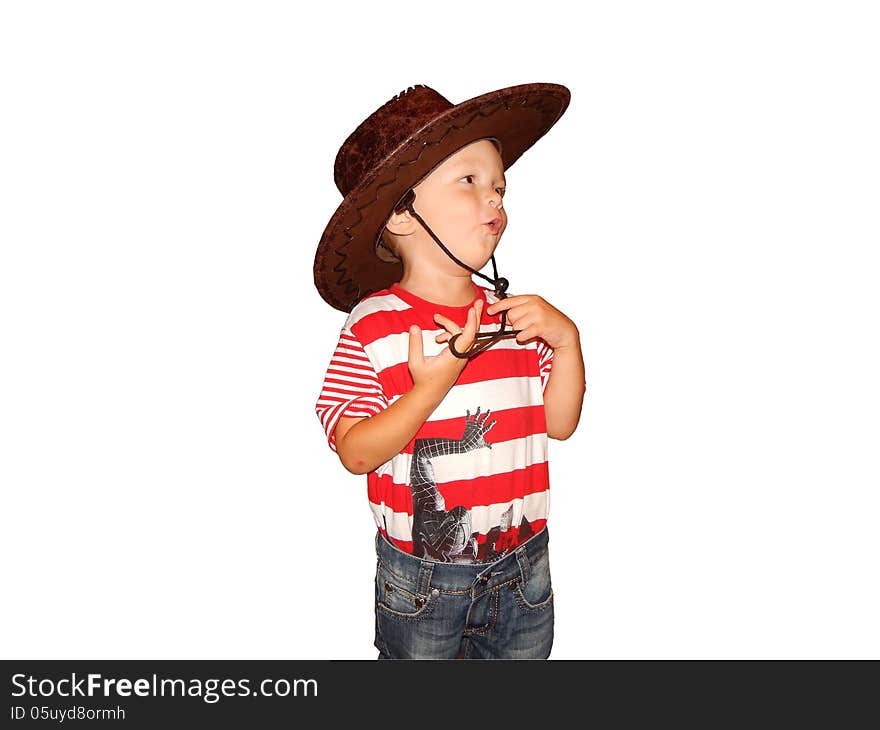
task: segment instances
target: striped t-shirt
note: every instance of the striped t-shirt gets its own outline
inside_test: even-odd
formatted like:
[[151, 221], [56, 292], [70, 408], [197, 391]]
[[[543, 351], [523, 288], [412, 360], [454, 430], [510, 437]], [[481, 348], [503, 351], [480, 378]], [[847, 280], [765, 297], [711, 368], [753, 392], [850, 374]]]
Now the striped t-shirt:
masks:
[[[378, 528], [399, 550], [430, 560], [442, 562], [490, 562], [498, 559], [544, 528], [549, 511], [548, 446], [543, 397], [552, 364], [553, 350], [541, 339], [521, 344], [511, 337], [500, 340], [468, 361], [452, 388], [403, 451], [368, 474], [368, 500]], [[436, 343], [435, 337], [446, 330], [433, 319], [438, 312], [464, 327], [470, 306], [452, 307], [431, 303], [394, 284], [361, 300], [349, 314], [330, 362], [316, 407], [331, 449], [336, 450], [334, 431], [340, 417], [367, 417], [378, 414], [411, 389], [413, 384], [408, 365], [409, 326], [421, 327], [425, 357], [438, 355], [449, 343]], [[475, 296], [484, 300], [480, 331], [498, 331], [501, 312], [488, 316], [484, 309], [498, 299], [493, 291], [472, 282]]]

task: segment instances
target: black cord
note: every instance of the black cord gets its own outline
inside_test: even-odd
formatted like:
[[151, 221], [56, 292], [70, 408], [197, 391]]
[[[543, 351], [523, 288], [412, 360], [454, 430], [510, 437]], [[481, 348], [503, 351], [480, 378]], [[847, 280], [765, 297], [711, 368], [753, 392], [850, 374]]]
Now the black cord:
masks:
[[[434, 233], [423, 219], [414, 209], [412, 204], [415, 199], [415, 192], [410, 188], [395, 208], [396, 213], [406, 209], [415, 217], [444, 252], [456, 263], [492, 284], [496, 296], [500, 299], [508, 298], [507, 290], [510, 282], [504, 277], [499, 277], [494, 252], [491, 256], [494, 278], [489, 277], [469, 266], [455, 257], [452, 253]], [[454, 342], [463, 333], [458, 333], [452, 336], [448, 342], [451, 353], [461, 359], [470, 358], [475, 356], [502, 339], [519, 334], [522, 330], [507, 330], [507, 310], [502, 311], [500, 329], [495, 332], [479, 333], [479, 321], [477, 325], [477, 331], [474, 342], [468, 351], [461, 353], [455, 349]], [[478, 346], [477, 340], [489, 340]]]

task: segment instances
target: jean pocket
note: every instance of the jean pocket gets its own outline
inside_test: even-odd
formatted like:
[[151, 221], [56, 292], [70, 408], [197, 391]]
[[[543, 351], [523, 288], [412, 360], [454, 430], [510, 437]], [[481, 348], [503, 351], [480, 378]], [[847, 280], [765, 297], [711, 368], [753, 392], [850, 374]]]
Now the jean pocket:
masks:
[[432, 613], [439, 597], [440, 591], [435, 588], [429, 588], [426, 594], [418, 592], [415, 583], [390, 572], [380, 561], [377, 566], [376, 577], [376, 607], [383, 615], [403, 620], [418, 620], [427, 616]]
[[521, 610], [527, 612], [545, 610], [553, 604], [553, 592], [549, 562], [549, 552], [546, 548], [537, 557], [533, 559], [529, 566], [529, 577], [524, 586], [519, 580], [513, 590], [516, 601]]

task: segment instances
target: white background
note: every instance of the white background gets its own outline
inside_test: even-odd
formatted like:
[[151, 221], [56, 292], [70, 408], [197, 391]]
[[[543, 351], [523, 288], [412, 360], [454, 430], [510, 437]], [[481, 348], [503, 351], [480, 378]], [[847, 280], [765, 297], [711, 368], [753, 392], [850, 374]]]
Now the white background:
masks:
[[373, 658], [373, 529], [364, 476], [348, 474], [328, 446], [313, 406], [345, 315], [324, 304], [312, 282], [315, 244], [341, 199], [331, 172], [338, 147], [361, 120], [408, 85], [426, 83], [454, 103], [506, 86], [541, 81], [563, 83], [573, 92], [569, 111], [507, 174], [509, 225], [496, 258], [514, 293], [539, 293], [574, 320], [581, 334], [589, 387], [579, 428], [569, 440], [550, 442], [551, 556], [556, 602], [554, 658], [879, 658], [878, 509], [880, 154], [878, 23], [868, 2], [514, 3], [183, 3], [4, 3], [0, 12], [0, 270], [2, 561], [0, 644], [3, 658]]

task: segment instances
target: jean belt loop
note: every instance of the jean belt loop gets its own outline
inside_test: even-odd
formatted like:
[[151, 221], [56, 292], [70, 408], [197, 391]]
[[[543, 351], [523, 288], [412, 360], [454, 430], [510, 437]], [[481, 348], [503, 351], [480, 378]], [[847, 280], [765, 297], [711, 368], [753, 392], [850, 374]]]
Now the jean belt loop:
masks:
[[429, 561], [420, 561], [419, 575], [417, 581], [417, 592], [421, 595], [427, 595], [429, 591], [431, 578], [433, 569], [433, 564]]
[[520, 567], [522, 586], [527, 585], [531, 574], [531, 567], [527, 552], [524, 546], [520, 546], [515, 552]]

